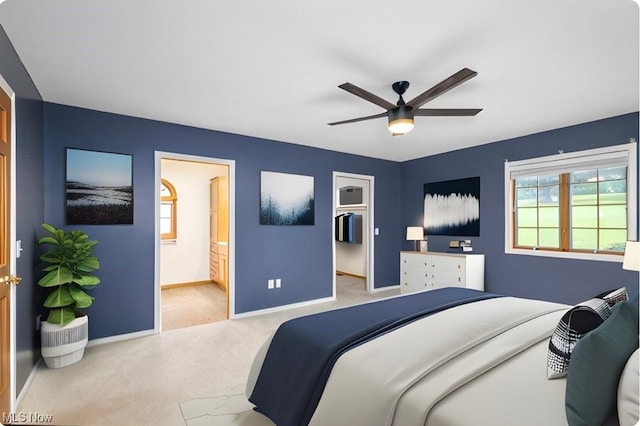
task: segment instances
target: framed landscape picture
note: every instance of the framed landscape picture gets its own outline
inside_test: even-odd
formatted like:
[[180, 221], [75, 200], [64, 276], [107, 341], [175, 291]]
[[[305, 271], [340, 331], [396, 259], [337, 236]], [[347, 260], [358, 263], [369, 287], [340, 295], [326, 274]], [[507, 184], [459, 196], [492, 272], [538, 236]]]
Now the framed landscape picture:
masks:
[[426, 235], [473, 236], [479, 236], [480, 232], [480, 177], [468, 178], [424, 184], [424, 214], [423, 218]]
[[77, 224], [108, 225], [113, 224], [133, 224], [133, 195], [132, 172], [132, 155], [122, 154], [66, 148], [66, 221], [68, 225]]
[[260, 224], [271, 225], [314, 225], [314, 178], [309, 176], [265, 171], [261, 171], [260, 214]]

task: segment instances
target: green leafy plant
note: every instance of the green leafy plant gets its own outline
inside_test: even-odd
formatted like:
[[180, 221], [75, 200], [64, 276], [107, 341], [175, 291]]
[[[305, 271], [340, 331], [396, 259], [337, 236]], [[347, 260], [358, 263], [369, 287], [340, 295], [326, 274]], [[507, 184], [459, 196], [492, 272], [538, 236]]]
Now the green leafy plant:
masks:
[[86, 233], [78, 230], [66, 231], [45, 223], [41, 226], [50, 234], [39, 239], [37, 244], [51, 247], [40, 258], [47, 266], [43, 267], [44, 276], [38, 281], [38, 285], [51, 290], [42, 305], [50, 310], [46, 322], [63, 326], [83, 314], [79, 309], [87, 308], [92, 305], [94, 298], [85, 291], [94, 287], [100, 283], [100, 279], [91, 273], [99, 268], [99, 261], [93, 254], [93, 248], [98, 242], [89, 239]]

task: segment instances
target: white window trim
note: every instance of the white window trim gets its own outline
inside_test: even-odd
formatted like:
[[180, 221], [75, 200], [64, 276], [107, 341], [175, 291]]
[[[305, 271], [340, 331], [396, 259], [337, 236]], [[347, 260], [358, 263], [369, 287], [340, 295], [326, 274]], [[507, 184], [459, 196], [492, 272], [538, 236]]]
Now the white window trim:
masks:
[[637, 144], [634, 139], [630, 139], [630, 143], [569, 153], [561, 153], [554, 155], [510, 162], [505, 160], [504, 172], [505, 214], [505, 254], [511, 254], [563, 258], [615, 262], [622, 263], [624, 256], [601, 253], [586, 253], [551, 251], [515, 248], [511, 247], [511, 241], [513, 241], [513, 234], [511, 220], [512, 216], [513, 196], [511, 189], [511, 178], [512, 172], [528, 168], [553, 167], [554, 164], [562, 164], [580, 159], [582, 157], [596, 155], [616, 155], [625, 151], [628, 159], [627, 170], [627, 240], [637, 240], [637, 204], [638, 182], [637, 159]]

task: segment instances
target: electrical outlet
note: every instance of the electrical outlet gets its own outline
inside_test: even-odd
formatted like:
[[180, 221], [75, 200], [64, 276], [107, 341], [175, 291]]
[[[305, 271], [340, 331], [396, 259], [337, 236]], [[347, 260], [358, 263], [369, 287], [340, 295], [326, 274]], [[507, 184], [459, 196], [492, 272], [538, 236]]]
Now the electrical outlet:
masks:
[[273, 289], [274, 287], [274, 281], [273, 279], [269, 279], [268, 282], [268, 289]]
[[281, 279], [279, 278], [275, 280], [275, 287], [277, 288], [281, 288]]

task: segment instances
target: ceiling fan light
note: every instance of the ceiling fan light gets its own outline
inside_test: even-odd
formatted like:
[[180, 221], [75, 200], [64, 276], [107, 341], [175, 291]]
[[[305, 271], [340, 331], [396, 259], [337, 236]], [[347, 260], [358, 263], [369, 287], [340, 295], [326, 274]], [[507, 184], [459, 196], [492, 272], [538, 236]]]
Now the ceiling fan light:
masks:
[[406, 105], [400, 105], [388, 111], [388, 130], [394, 135], [402, 135], [412, 130], [414, 126], [414, 120], [413, 107]]
[[410, 132], [414, 127], [414, 122], [413, 118], [398, 118], [389, 122], [388, 127], [389, 131], [393, 134], [404, 134]]

